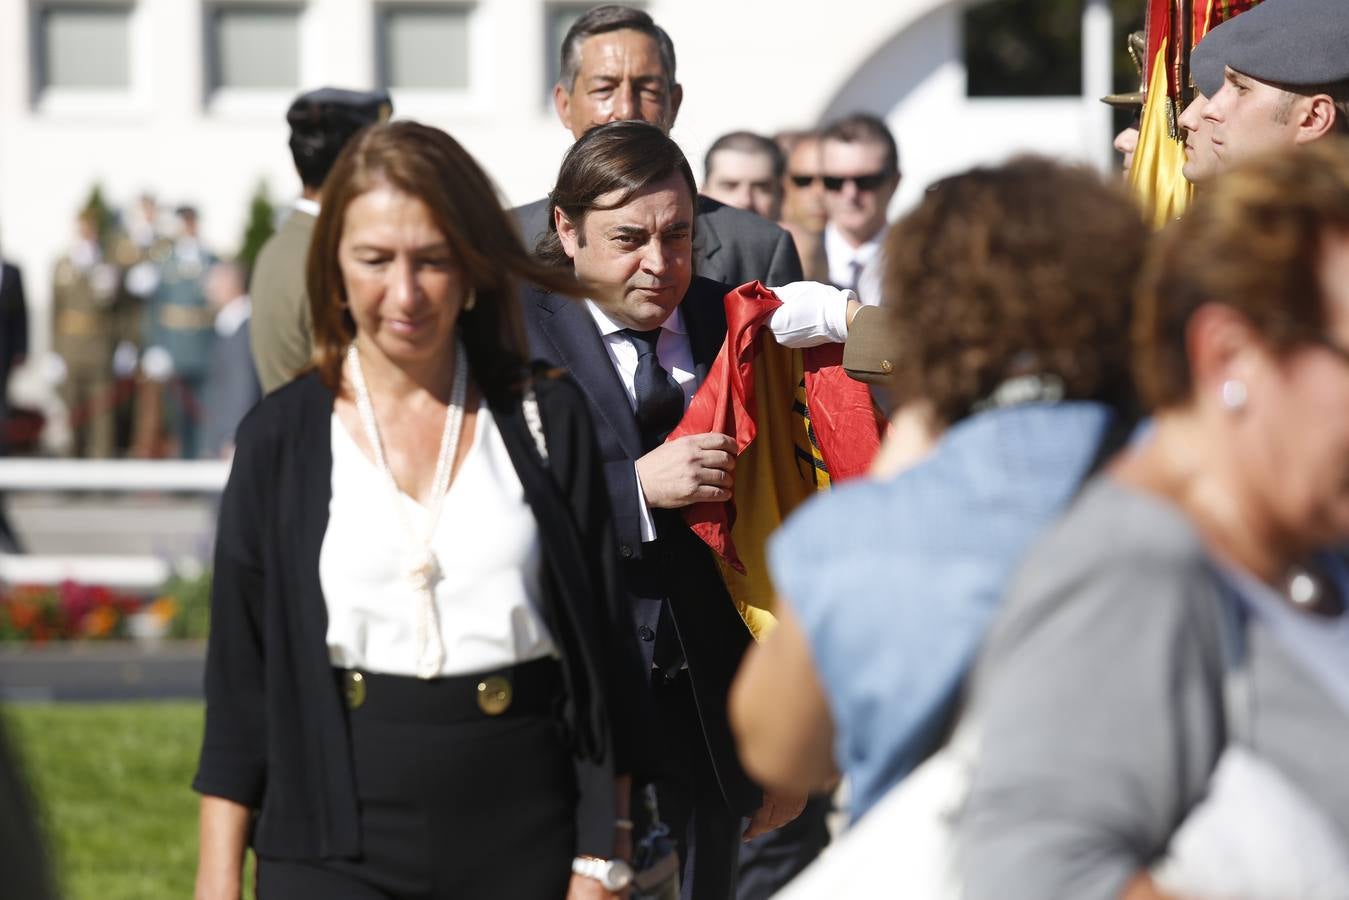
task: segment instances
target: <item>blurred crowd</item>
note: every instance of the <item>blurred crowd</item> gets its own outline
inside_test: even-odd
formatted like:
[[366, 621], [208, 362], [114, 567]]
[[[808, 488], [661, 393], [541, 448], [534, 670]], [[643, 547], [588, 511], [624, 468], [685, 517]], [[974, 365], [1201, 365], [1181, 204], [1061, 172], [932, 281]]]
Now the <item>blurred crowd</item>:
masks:
[[[77, 458], [214, 459], [227, 455], [236, 423], [261, 395], [249, 362], [247, 272], [242, 264], [217, 257], [200, 239], [198, 211], [189, 205], [165, 211], [153, 195], [143, 193], [131, 207], [119, 213], [92, 205], [76, 214], [68, 248], [55, 263], [51, 283], [51, 352], [35, 362], [40, 379], [59, 395], [68, 427], [68, 443], [59, 449]], [[7, 327], [6, 349], [4, 377], [27, 355], [26, 325]], [[19, 270], [6, 266], [13, 289], [5, 295], [12, 322], [27, 317]], [[15, 451], [34, 444], [31, 431], [14, 442]]]

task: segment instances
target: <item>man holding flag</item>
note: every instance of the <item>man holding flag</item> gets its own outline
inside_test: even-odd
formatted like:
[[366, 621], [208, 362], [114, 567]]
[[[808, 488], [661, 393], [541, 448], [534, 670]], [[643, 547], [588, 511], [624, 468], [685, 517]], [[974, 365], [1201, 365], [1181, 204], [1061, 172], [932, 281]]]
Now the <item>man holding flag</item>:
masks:
[[1218, 25], [1256, 6], [1261, 0], [1148, 0], [1146, 21], [1145, 98], [1129, 181], [1156, 228], [1181, 215], [1192, 198], [1192, 186], [1181, 173], [1185, 163], [1185, 136], [1180, 118], [1192, 99], [1190, 50]]
[[[684, 862], [684, 897], [730, 899], [742, 817], [753, 817], [745, 838], [780, 826], [798, 814], [805, 797], [764, 797], [739, 765], [726, 719], [728, 686], [762, 617], [742, 595], [736, 603], [707, 541], [716, 541], [729, 560], [737, 559], [728, 536], [730, 517], [706, 516], [707, 506], [722, 507], [740, 490], [741, 459], [750, 441], [766, 444], [773, 435], [766, 413], [776, 387], [791, 408], [796, 368], [773, 380], [755, 377], [753, 352], [765, 327], [779, 343], [804, 348], [843, 341], [858, 305], [852, 294], [817, 284], [791, 287], [787, 304], [756, 283], [733, 289], [692, 275], [696, 184], [682, 152], [659, 127], [630, 120], [602, 125], [584, 134], [568, 152], [551, 195], [551, 228], [539, 251], [544, 258], [573, 269], [588, 298], [583, 304], [552, 294], [531, 291], [522, 301], [532, 353], [568, 370], [590, 402], [605, 468], [625, 586], [631, 595], [639, 645], [651, 674], [650, 695], [660, 759], [656, 782], [663, 819], [672, 826]], [[864, 389], [839, 376], [841, 404], [829, 414], [830, 423], [857, 422], [858, 433], [839, 434], [836, 443], [875, 448], [877, 430]], [[670, 438], [701, 384], [696, 411], [708, 424]], [[801, 450], [811, 464], [792, 468], [812, 491], [819, 482], [812, 445]], [[807, 390], [821, 382], [818, 366], [799, 375]], [[727, 342], [729, 317], [737, 328], [735, 346]]]

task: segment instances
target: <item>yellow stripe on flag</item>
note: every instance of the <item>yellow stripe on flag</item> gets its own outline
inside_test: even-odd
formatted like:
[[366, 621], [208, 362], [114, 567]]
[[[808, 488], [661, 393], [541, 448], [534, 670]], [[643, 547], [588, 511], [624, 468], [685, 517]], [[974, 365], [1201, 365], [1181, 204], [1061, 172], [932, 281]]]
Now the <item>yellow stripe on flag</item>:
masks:
[[1157, 229], [1182, 215], [1192, 200], [1193, 188], [1181, 171], [1185, 160], [1183, 142], [1171, 135], [1171, 101], [1165, 89], [1167, 82], [1166, 66], [1168, 42], [1164, 40], [1155, 55], [1146, 101], [1142, 112], [1138, 142], [1129, 176], [1131, 186], [1152, 226]]

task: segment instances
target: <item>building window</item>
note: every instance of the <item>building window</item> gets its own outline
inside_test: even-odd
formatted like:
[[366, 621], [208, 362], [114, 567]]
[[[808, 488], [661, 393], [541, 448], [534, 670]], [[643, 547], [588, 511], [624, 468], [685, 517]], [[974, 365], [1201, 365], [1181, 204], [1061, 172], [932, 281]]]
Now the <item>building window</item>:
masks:
[[964, 56], [968, 75], [967, 94], [971, 97], [1019, 97], [1080, 96], [1082, 91], [1082, 38], [1083, 0], [994, 0], [968, 8], [963, 14]]
[[461, 90], [469, 87], [470, 59], [469, 23], [471, 8], [467, 6], [437, 6], [389, 4], [379, 8], [377, 15], [379, 81], [387, 89], [416, 89]]
[[51, 3], [37, 8], [35, 17], [36, 81], [40, 91], [51, 89], [103, 89], [124, 90], [130, 87], [130, 30], [131, 4], [97, 3]]
[[221, 3], [207, 8], [205, 17], [208, 81], [211, 91], [226, 89], [260, 90], [297, 88], [299, 81], [299, 27], [300, 6], [293, 4], [264, 4], [251, 2], [235, 4]]

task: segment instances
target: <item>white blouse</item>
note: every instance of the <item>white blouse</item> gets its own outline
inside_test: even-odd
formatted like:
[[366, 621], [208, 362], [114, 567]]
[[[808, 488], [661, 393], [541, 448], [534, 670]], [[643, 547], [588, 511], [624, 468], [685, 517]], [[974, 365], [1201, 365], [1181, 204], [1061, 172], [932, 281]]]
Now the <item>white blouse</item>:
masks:
[[[525, 500], [522, 486], [488, 408], [479, 404], [474, 440], [448, 491], [431, 543], [440, 571], [434, 595], [445, 655], [441, 676], [471, 674], [557, 654], [541, 614], [541, 552], [537, 522]], [[403, 564], [411, 537], [397, 512], [387, 478], [361, 450], [334, 412], [331, 418], [333, 467], [329, 522], [321, 548], [319, 574], [328, 614], [327, 644], [332, 665], [386, 674], [417, 675], [416, 596], [404, 581]], [[407, 521], [422, 536], [430, 511], [401, 491], [396, 500], [403, 504]]]

